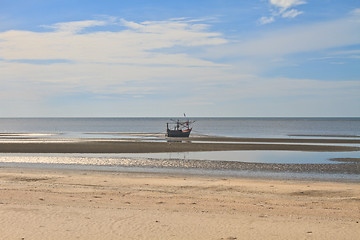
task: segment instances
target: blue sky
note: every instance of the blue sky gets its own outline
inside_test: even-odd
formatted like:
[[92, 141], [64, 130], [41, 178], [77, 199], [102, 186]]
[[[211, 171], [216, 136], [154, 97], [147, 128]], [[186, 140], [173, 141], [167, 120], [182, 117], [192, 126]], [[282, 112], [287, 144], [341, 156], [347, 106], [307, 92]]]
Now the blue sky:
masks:
[[331, 0], [266, 0], [222, 1], [218, 0], [196, 1], [120, 1], [48, 0], [0, 1], [0, 117], [140, 117], [181, 116], [185, 111], [188, 116], [245, 117], [360, 117], [360, 2], [356, 0], [339, 1]]

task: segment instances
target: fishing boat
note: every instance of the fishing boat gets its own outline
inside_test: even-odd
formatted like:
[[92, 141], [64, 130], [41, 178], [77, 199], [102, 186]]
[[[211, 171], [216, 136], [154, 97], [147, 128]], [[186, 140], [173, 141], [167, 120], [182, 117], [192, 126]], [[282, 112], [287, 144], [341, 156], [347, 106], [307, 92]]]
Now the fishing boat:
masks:
[[169, 123], [167, 123], [167, 137], [189, 137], [192, 130], [191, 126], [190, 125], [196, 121], [188, 121], [190, 120], [182, 121], [178, 119], [176, 120], [171, 120], [171, 122]]

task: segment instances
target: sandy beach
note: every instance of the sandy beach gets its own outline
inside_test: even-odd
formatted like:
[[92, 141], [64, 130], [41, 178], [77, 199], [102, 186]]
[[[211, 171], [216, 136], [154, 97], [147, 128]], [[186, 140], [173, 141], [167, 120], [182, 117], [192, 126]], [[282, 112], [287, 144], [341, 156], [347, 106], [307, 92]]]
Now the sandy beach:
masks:
[[360, 234], [360, 185], [356, 183], [338, 183], [330, 182], [208, 177], [181, 175], [57, 170], [49, 170], [14, 168], [0, 168], [0, 225], [1, 239], [357, 239]]

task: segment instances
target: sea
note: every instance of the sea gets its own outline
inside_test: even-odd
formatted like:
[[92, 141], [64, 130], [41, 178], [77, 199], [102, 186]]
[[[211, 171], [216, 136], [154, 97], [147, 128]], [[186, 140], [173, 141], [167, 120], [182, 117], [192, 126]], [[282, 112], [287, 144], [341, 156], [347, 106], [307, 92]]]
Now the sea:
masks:
[[[360, 137], [360, 118], [190, 118], [195, 121], [192, 134], [216, 136], [235, 137], [288, 137], [305, 135], [320, 136], [347, 136]], [[84, 133], [165, 133], [166, 129], [166, 124], [172, 118], [0, 118], [0, 133], [61, 133], [74, 136], [82, 135]]]
[[[0, 166], [49, 168], [64, 168], [88, 170], [171, 173], [251, 177], [323, 179], [338, 180], [360, 181], [360, 175], [346, 170], [342, 171], [298, 170], [288, 170], [295, 166], [310, 166], [315, 165], [341, 168], [345, 163], [334, 161], [334, 159], [358, 159], [351, 163], [359, 169], [360, 151], [344, 152], [312, 152], [290, 151], [221, 151], [217, 152], [156, 153], [140, 154], [32, 154], [4, 153], [0, 154]], [[165, 141], [166, 123], [177, 118], [36, 118], [0, 118], [0, 127], [1, 141], [9, 141], [16, 140], [13, 134], [25, 134], [25, 136], [37, 136], [46, 140], [50, 139], [107, 138], [120, 138], [148, 139], [148, 141]], [[360, 140], [360, 118], [190, 118], [194, 121], [192, 136], [244, 137], [253, 138], [283, 138], [352, 139]], [[224, 168], [224, 162], [255, 164], [262, 164], [266, 167], [266, 171], [262, 168], [255, 170], [250, 169]], [[360, 144], [333, 144], [335, 145], [360, 147]], [[272, 171], [271, 166], [277, 169]], [[284, 170], [279, 172], [279, 168]]]

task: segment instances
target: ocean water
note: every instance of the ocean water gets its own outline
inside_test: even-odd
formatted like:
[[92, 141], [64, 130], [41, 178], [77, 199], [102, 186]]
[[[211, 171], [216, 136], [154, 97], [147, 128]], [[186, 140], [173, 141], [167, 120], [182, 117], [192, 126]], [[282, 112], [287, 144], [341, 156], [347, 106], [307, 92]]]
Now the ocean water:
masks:
[[[192, 134], [197, 135], [225, 136], [230, 137], [299, 137], [302, 135], [335, 136], [339, 137], [344, 136], [349, 136], [360, 137], [360, 118], [190, 118], [195, 121]], [[0, 118], [0, 133], [60, 133], [74, 135], [85, 133], [165, 133], [166, 129], [166, 123], [170, 118]]]

